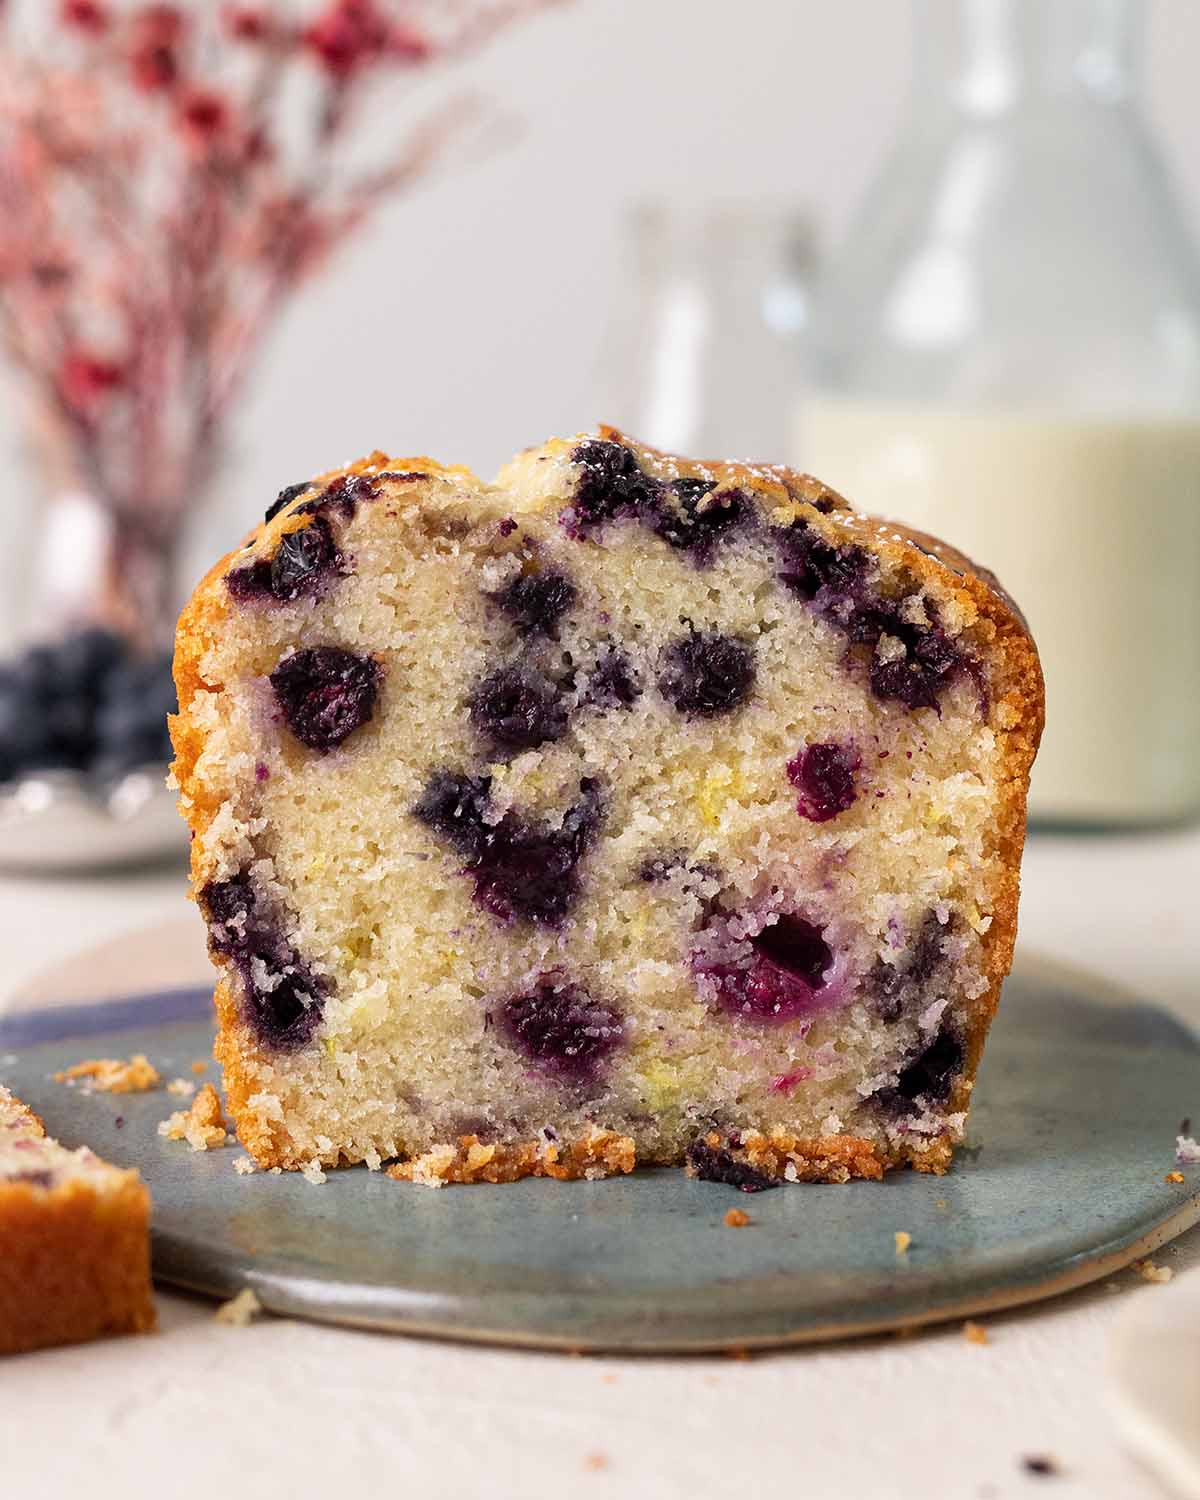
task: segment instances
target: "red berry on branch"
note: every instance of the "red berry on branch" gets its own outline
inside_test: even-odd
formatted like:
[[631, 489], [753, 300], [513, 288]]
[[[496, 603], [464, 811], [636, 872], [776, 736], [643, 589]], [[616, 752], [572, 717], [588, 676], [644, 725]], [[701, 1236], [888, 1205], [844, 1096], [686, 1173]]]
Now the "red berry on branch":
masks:
[[188, 21], [178, 6], [167, 4], [147, 4], [131, 15], [131, 24], [139, 42], [146, 46], [152, 43], [167, 47], [177, 46], [183, 39]]
[[137, 88], [147, 93], [168, 90], [173, 86], [179, 76], [179, 64], [174, 50], [168, 46], [150, 45], [135, 49], [130, 55], [129, 62], [132, 80]]
[[62, 0], [60, 7], [60, 17], [64, 24], [94, 34], [101, 34], [107, 29], [111, 18], [107, 7], [98, 0]]
[[213, 90], [197, 88], [191, 90], [184, 95], [178, 106], [177, 120], [182, 131], [193, 143], [207, 147], [218, 137], [224, 133], [229, 122], [229, 110], [225, 99]]
[[229, 35], [238, 40], [248, 42], [264, 42], [274, 33], [275, 27], [273, 18], [260, 7], [244, 5], [230, 5], [225, 8], [223, 19], [225, 27]]
[[332, 0], [303, 32], [302, 41], [326, 70], [337, 79], [344, 80], [382, 54], [389, 42], [390, 26], [372, 0]]
[[126, 374], [117, 362], [93, 354], [85, 350], [75, 350], [67, 354], [60, 369], [59, 384], [63, 399], [77, 411], [86, 415], [91, 414], [105, 396], [123, 384]]

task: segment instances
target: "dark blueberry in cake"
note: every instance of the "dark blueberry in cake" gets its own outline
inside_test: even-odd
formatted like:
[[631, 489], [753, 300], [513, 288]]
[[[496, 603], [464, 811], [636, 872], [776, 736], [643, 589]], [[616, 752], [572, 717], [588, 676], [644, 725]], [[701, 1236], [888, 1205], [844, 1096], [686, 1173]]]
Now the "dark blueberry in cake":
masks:
[[863, 548], [851, 545], [836, 547], [827, 542], [806, 521], [800, 520], [778, 535], [783, 567], [779, 579], [793, 592], [806, 601], [814, 601], [833, 606], [859, 589], [866, 579], [870, 560]]
[[756, 679], [753, 650], [739, 641], [716, 632], [700, 632], [677, 638], [666, 647], [663, 658], [664, 665], [659, 677], [659, 688], [664, 697], [682, 713], [704, 717], [713, 717], [730, 713], [749, 697]]
[[[869, 672], [870, 687], [878, 698], [898, 700], [910, 709], [939, 707], [941, 691], [958, 671], [968, 666], [968, 659], [948, 639], [938, 623], [932, 601], [924, 600], [920, 608], [928, 623], [916, 624], [907, 614], [908, 600], [879, 599], [858, 604], [848, 618], [845, 626], [851, 641], [870, 646], [874, 653]], [[879, 649], [884, 637], [897, 644]]]
[[767, 1190], [778, 1186], [778, 1181], [737, 1158], [729, 1150], [711, 1145], [706, 1139], [702, 1138], [689, 1145], [686, 1155], [687, 1161], [697, 1179], [728, 1185], [748, 1193]]
[[270, 566], [270, 586], [273, 596], [283, 601], [290, 601], [311, 590], [321, 577], [339, 565], [341, 558], [328, 523], [323, 517], [318, 517], [306, 528], [288, 533], [281, 539]]
[[276, 1051], [294, 1050], [307, 1044], [320, 1023], [328, 987], [291, 955], [289, 961], [274, 969], [255, 954], [248, 959], [240, 962], [246, 1001], [247, 1017], [262, 1044]]
[[895, 1087], [882, 1090], [876, 1097], [885, 1110], [893, 1114], [910, 1113], [914, 1104], [929, 1106], [943, 1104], [948, 1098], [956, 1082], [964, 1060], [964, 1051], [961, 1041], [948, 1027], [943, 1027], [931, 1043], [912, 1061], [902, 1069]]
[[244, 1013], [261, 1043], [276, 1051], [292, 1050], [307, 1043], [319, 1024], [330, 985], [310, 971], [284, 936], [279, 918], [263, 904], [244, 875], [227, 881], [210, 883], [200, 892], [200, 901], [207, 919], [212, 949], [233, 958], [242, 980]]
[[34, 1169], [30, 1170], [22, 1170], [9, 1175], [4, 1180], [10, 1183], [24, 1183], [43, 1188], [49, 1188], [53, 1181], [53, 1175], [51, 1171], [46, 1169]]
[[749, 953], [735, 956], [728, 962], [701, 962], [697, 968], [715, 982], [720, 1004], [726, 1010], [753, 1020], [785, 1021], [818, 1009], [835, 958], [819, 926], [796, 914], [787, 914], [762, 929], [749, 943]]
[[744, 497], [734, 489], [712, 497], [716, 482], [684, 477], [663, 487], [658, 508], [650, 518], [651, 528], [673, 548], [689, 552], [702, 566], [710, 560], [717, 541], [739, 524], [745, 512]]
[[265, 512], [264, 520], [267, 524], [311, 487], [311, 482], [307, 481], [289, 486], [280, 491], [276, 498]]
[[903, 1012], [922, 1000], [927, 986], [945, 959], [943, 943], [950, 929], [948, 924], [941, 923], [934, 911], [926, 913], [919, 932], [908, 953], [897, 964], [877, 963], [869, 976], [867, 988], [882, 1019], [889, 1022], [897, 1020]]
[[495, 747], [515, 751], [527, 750], [560, 738], [567, 728], [567, 713], [556, 686], [531, 668], [519, 664], [500, 669], [483, 679], [467, 700], [471, 722]]
[[495, 829], [484, 818], [489, 805], [491, 777], [472, 777], [446, 770], [438, 770], [432, 775], [420, 800], [412, 811], [418, 819], [462, 854], [473, 858], [482, 855]]
[[208, 924], [210, 940], [215, 950], [225, 953], [233, 953], [246, 942], [255, 902], [254, 892], [248, 882], [239, 877], [229, 881], [208, 883], [201, 892], [200, 899]]
[[256, 561], [231, 571], [226, 575], [225, 584], [231, 596], [240, 602], [271, 595], [271, 562], [265, 559]]
[[592, 438], [579, 445], [572, 454], [572, 460], [581, 470], [573, 503], [563, 513], [560, 519], [570, 535], [579, 535], [617, 518], [637, 515], [656, 506], [660, 485], [643, 472], [632, 452], [616, 442]]
[[597, 662], [588, 676], [584, 700], [588, 705], [601, 709], [618, 709], [631, 707], [641, 695], [642, 689], [626, 655], [617, 648], [610, 648]]
[[580, 783], [580, 796], [558, 829], [546, 830], [528, 826], [511, 812], [490, 835], [485, 850], [470, 865], [479, 904], [503, 921], [523, 920], [554, 927], [564, 919], [580, 894], [578, 866], [591, 844], [604, 812], [599, 785], [587, 777]]
[[356, 654], [337, 647], [324, 646], [301, 650], [283, 660], [270, 675], [270, 682], [289, 729], [305, 745], [324, 753], [342, 744], [349, 735], [373, 716], [383, 670], [374, 658]]
[[788, 780], [800, 791], [796, 809], [801, 816], [815, 822], [826, 822], [851, 807], [856, 799], [855, 774], [861, 766], [861, 760], [852, 745], [835, 742], [815, 742], [807, 745], [801, 753], [787, 763]]
[[505, 1000], [497, 1010], [498, 1030], [538, 1067], [577, 1082], [591, 1080], [606, 1057], [620, 1044], [624, 1029], [619, 1011], [591, 998], [576, 986], [551, 975], [542, 977], [531, 991]]
[[578, 866], [593, 840], [603, 815], [603, 797], [598, 783], [589, 777], [581, 780], [579, 799], [567, 812], [560, 827], [551, 829], [530, 825], [512, 810], [496, 823], [486, 821], [490, 783], [486, 777], [477, 779], [441, 770], [433, 775], [413, 814], [464, 856], [478, 903], [503, 922], [526, 921], [553, 927], [561, 923], [579, 894]]
[[513, 622], [522, 635], [538, 634], [552, 636], [559, 621], [572, 608], [578, 592], [568, 577], [556, 572], [519, 575], [493, 598], [498, 606]]
[[328, 509], [336, 508], [346, 522], [353, 518], [359, 503], [375, 499], [379, 495], [378, 478], [352, 474], [342, 476], [335, 480], [318, 496], [304, 503], [299, 509], [299, 513], [319, 514]]

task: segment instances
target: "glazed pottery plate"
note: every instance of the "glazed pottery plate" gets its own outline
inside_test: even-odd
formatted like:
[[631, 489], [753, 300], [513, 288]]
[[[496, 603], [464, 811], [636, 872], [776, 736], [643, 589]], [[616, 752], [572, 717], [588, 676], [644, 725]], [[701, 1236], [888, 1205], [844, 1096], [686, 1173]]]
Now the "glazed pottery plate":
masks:
[[[209, 995], [190, 989], [96, 1005], [25, 1012], [0, 1020], [0, 1075], [66, 1145], [87, 1143], [107, 1158], [139, 1169], [153, 1192], [154, 1270], [160, 1281], [223, 1297], [250, 1285], [267, 1308], [286, 1314], [380, 1329], [531, 1346], [651, 1352], [763, 1346], [855, 1335], [967, 1316], [1050, 1296], [1109, 1273], [1200, 1221], [1200, 1168], [1185, 1168], [1183, 1185], [1167, 1183], [1179, 1119], [1200, 1114], [1200, 1044], [1165, 1012], [1077, 974], [1027, 960], [1009, 980], [979, 1078], [966, 1146], [945, 1178], [897, 1172], [881, 1183], [787, 1187], [750, 1196], [664, 1168], [593, 1183], [544, 1180], [430, 1190], [358, 1168], [330, 1171], [324, 1185], [311, 1185], [297, 1174], [235, 1174], [236, 1146], [200, 1154], [158, 1136], [157, 1124], [184, 1101], [161, 1090], [139, 1095], [90, 1094], [51, 1081], [54, 1071], [88, 1056], [146, 1052], [165, 1077], [194, 1077], [189, 1064], [210, 1055]], [[747, 1228], [724, 1224], [731, 1206], [750, 1214]], [[895, 1233], [911, 1235], [909, 1249], [898, 1253]]]

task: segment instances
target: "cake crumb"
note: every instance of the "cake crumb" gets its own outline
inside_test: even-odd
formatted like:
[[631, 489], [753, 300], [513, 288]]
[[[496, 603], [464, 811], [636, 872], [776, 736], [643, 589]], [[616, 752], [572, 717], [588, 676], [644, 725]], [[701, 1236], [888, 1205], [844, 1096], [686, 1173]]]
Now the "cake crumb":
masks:
[[169, 1140], [187, 1140], [192, 1150], [198, 1152], [224, 1146], [228, 1139], [226, 1122], [223, 1116], [219, 1096], [211, 1083], [206, 1083], [194, 1099], [188, 1110], [175, 1112], [158, 1126], [158, 1133]]
[[592, 1471], [601, 1471], [607, 1469], [609, 1465], [609, 1459], [605, 1454], [597, 1452], [588, 1454], [585, 1458], [584, 1463], [585, 1468]]
[[588, 1135], [572, 1143], [563, 1143], [540, 1136], [534, 1141], [510, 1146], [481, 1143], [476, 1135], [461, 1135], [456, 1143], [438, 1144], [414, 1160], [396, 1163], [386, 1169], [387, 1177], [438, 1188], [450, 1183], [509, 1182], [530, 1176], [542, 1176], [565, 1180], [594, 1180], [610, 1175], [631, 1173], [636, 1163], [633, 1139], [593, 1125]]
[[1132, 1269], [1146, 1281], [1155, 1284], [1166, 1284], [1172, 1280], [1174, 1273], [1170, 1267], [1158, 1266], [1148, 1259], [1142, 1259], [1132, 1263]]
[[[1200, 1164], [1200, 1142], [1184, 1131], [1176, 1137], [1176, 1149], [1175, 1156], [1176, 1162], [1182, 1165], [1195, 1165]], [[1190, 1124], [1190, 1120], [1182, 1123]]]
[[56, 1082], [72, 1082], [78, 1079], [88, 1079], [94, 1091], [128, 1093], [149, 1091], [160, 1086], [160, 1076], [144, 1054], [139, 1053], [126, 1060], [100, 1058], [84, 1060], [53, 1075]]
[[968, 1342], [978, 1345], [985, 1345], [989, 1343], [989, 1334], [985, 1326], [972, 1320], [966, 1320], [962, 1327], [963, 1336]]
[[204, 1060], [194, 1060], [190, 1066], [192, 1073], [198, 1075], [202, 1074], [207, 1071], [208, 1066], [208, 1062]]
[[196, 1094], [196, 1086], [194, 1082], [180, 1077], [169, 1080], [166, 1086], [167, 1092], [174, 1095], [191, 1098]]
[[1022, 1458], [1022, 1465], [1026, 1472], [1041, 1477], [1053, 1477], [1061, 1474], [1061, 1468], [1056, 1459], [1048, 1455], [1028, 1455]]
[[751, 1220], [743, 1210], [736, 1208], [730, 1208], [724, 1216], [724, 1224], [730, 1227], [744, 1227], [750, 1224]]
[[912, 1242], [912, 1237], [910, 1233], [906, 1231], [901, 1230], [894, 1233], [895, 1252], [897, 1256], [902, 1256], [906, 1255]]
[[301, 1174], [310, 1185], [320, 1185], [326, 1182], [327, 1178], [317, 1158], [313, 1158], [301, 1166]]
[[1184, 1174], [1176, 1170], [1174, 1170], [1165, 1175], [1164, 1182], [1170, 1184], [1181, 1184], [1186, 1181]]
[[261, 1303], [253, 1289], [247, 1287], [240, 1291], [236, 1296], [220, 1305], [214, 1314], [216, 1321], [231, 1327], [245, 1327], [263, 1311]]
[[242, 1155], [234, 1159], [232, 1166], [235, 1172], [241, 1175], [248, 1175], [252, 1174], [257, 1170], [254, 1162], [248, 1155]]

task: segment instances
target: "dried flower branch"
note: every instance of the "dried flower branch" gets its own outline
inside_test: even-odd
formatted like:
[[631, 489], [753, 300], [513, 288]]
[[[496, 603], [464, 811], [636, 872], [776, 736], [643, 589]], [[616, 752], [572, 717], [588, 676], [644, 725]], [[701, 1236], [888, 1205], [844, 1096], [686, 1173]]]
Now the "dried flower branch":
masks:
[[379, 205], [426, 175], [471, 118], [471, 103], [460, 100], [411, 122], [385, 160], [363, 167], [353, 154], [368, 104], [433, 66], [463, 57], [512, 21], [552, 0], [321, 0], [311, 5], [275, 3], [184, 6], [99, 0], [40, 0], [27, 8], [0, 5], [0, 337], [39, 406], [39, 424], [62, 448], [72, 473], [110, 517], [124, 624], [144, 637], [170, 623], [172, 550], [183, 506], [213, 474], [232, 401], [285, 301]]

